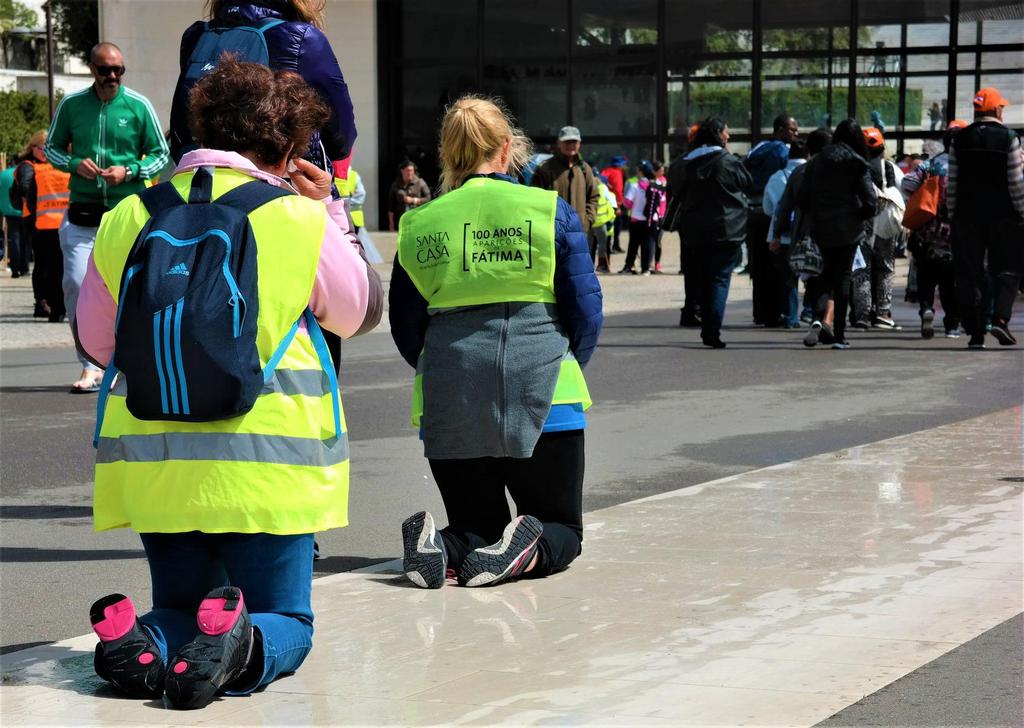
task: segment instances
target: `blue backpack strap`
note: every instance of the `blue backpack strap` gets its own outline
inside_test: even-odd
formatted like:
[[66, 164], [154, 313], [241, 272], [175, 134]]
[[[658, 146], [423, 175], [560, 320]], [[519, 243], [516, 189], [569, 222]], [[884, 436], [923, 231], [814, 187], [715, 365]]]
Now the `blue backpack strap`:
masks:
[[297, 332], [300, 320], [305, 320], [308, 332], [321, 365], [322, 371], [326, 374], [331, 390], [336, 438], [342, 436], [340, 399], [336, 372], [325, 340], [320, 326], [311, 310], [307, 308], [291, 327], [276, 349], [263, 370], [264, 382], [269, 382], [273, 374], [294, 338]]
[[152, 218], [162, 211], [186, 203], [171, 182], [167, 181], [153, 186], [139, 193], [139, 197]]
[[285, 22], [283, 19], [272, 19], [260, 26], [257, 30], [262, 35], [272, 28], [282, 24]]
[[338, 388], [338, 383], [335, 368], [325, 339], [320, 326], [313, 313], [308, 307], [304, 312], [307, 328], [315, 350], [321, 363], [321, 368], [327, 377], [331, 391], [336, 438], [342, 436], [340, 398]]
[[293, 195], [292, 191], [282, 187], [278, 187], [263, 181], [255, 180], [242, 184], [214, 200], [217, 204], [231, 206], [247, 215], [270, 201], [286, 196]]
[[297, 319], [273, 353], [263, 370], [264, 383], [269, 382], [284, 355], [294, 338], [297, 332], [299, 324], [299, 320]]
[[189, 195], [188, 204], [199, 204], [208, 203], [212, 200], [213, 178], [213, 168], [204, 166], [195, 170], [191, 184]]
[[113, 380], [117, 373], [112, 356], [103, 376], [98, 394], [96, 424], [94, 432], [93, 445], [94, 449], [98, 448], [99, 439], [104, 419], [109, 394]]

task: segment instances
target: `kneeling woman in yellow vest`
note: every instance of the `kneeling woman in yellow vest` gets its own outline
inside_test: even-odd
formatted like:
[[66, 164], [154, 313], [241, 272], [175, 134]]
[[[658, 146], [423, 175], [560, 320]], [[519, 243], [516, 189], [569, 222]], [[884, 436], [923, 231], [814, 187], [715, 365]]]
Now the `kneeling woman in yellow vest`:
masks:
[[[137, 619], [132, 601], [119, 593], [96, 601], [90, 615], [99, 640], [95, 663], [97, 674], [133, 697], [157, 697], [164, 691], [173, 708], [201, 708], [217, 694], [245, 694], [300, 666], [311, 647], [313, 616], [310, 603], [314, 532], [347, 525], [348, 441], [329, 359], [319, 357], [319, 325], [346, 338], [370, 330], [380, 319], [383, 300], [379, 278], [362, 259], [356, 238], [349, 232], [341, 201], [331, 202], [329, 175], [298, 158], [312, 132], [327, 119], [327, 108], [299, 76], [251, 64], [226, 62], [198, 83], [192, 95], [193, 131], [203, 147], [184, 156], [164, 191], [173, 190], [186, 201], [197, 192], [196, 178], [213, 179], [205, 193], [213, 201], [257, 179], [249, 189], [268, 197], [266, 185], [299, 192], [277, 197], [247, 213], [256, 255], [258, 309], [254, 338], [259, 361], [271, 374], [246, 414], [207, 422], [136, 419], [129, 410], [133, 382], [121, 382], [111, 392], [99, 433], [94, 498], [96, 530], [129, 527], [140, 533], [151, 571], [153, 611]], [[120, 290], [131, 278], [124, 265], [151, 216], [138, 195], [127, 198], [103, 218], [78, 304], [77, 339], [82, 352], [103, 367], [136, 344], [114, 339], [122, 314]], [[184, 374], [175, 381], [173, 362], [181, 366], [180, 334], [166, 354], [166, 375], [186, 403], [187, 383]], [[177, 264], [152, 276], [189, 276], [188, 266]], [[190, 198], [189, 215], [201, 215], [199, 197]], [[291, 159], [297, 168], [284, 180]], [[194, 241], [179, 239], [171, 245], [186, 246]]]
[[[451, 576], [464, 586], [483, 586], [522, 576], [539, 577], [564, 569], [581, 553], [585, 410], [592, 404], [582, 372], [596, 346], [602, 320], [602, 296], [581, 224], [571, 206], [553, 192], [519, 185], [512, 177], [529, 158], [529, 143], [496, 101], [469, 96], [449, 107], [442, 125], [440, 146], [442, 197], [406, 213], [400, 221], [398, 251], [389, 294], [392, 335], [403, 357], [416, 368], [411, 422], [420, 429], [426, 455], [446, 508], [448, 526], [437, 532], [431, 514], [419, 511], [403, 523], [404, 572], [418, 586], [437, 589]], [[506, 488], [517, 505], [518, 516], [512, 520], [506, 499]]]

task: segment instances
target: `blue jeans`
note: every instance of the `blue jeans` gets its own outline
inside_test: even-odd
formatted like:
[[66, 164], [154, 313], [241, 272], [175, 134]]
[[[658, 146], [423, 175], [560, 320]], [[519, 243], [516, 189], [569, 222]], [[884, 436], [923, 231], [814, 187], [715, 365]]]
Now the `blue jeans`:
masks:
[[[69, 324], [73, 326], [80, 289], [87, 271], [88, 262], [92, 253], [98, 228], [86, 227], [70, 223], [66, 213], [59, 229], [60, 246], [63, 259], [63, 280], [64, 302]], [[86, 359], [81, 353], [76, 351], [77, 357], [84, 370], [99, 371], [97, 367]]]
[[705, 341], [719, 338], [732, 277], [740, 247], [739, 243], [690, 244], [687, 249], [688, 257], [694, 273], [699, 278], [702, 297], [701, 310], [701, 336]]
[[4, 216], [7, 224], [6, 251], [12, 273], [24, 274], [28, 272], [28, 243], [23, 241], [22, 230], [22, 217]]
[[311, 593], [314, 536], [310, 534], [286, 536], [266, 534], [212, 534], [190, 532], [186, 533], [140, 533], [151, 572], [153, 610], [139, 619], [153, 637], [165, 662], [196, 636], [196, 612], [201, 601], [210, 590], [220, 586], [231, 585], [240, 588], [254, 627], [254, 657], [262, 656], [262, 675], [249, 684], [236, 686], [228, 694], [247, 694], [282, 675], [297, 670], [311, 649], [313, 629]]

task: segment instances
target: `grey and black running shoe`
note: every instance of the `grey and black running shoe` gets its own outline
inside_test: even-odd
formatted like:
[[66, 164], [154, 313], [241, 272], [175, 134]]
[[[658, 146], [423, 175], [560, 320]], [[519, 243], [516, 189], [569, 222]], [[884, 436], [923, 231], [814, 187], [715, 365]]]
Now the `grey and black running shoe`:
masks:
[[447, 554], [442, 537], [435, 527], [433, 518], [429, 512], [421, 511], [406, 519], [402, 525], [402, 533], [404, 549], [403, 558], [403, 570], [408, 578], [419, 587], [434, 589], [442, 587], [445, 582], [447, 562]]
[[461, 585], [471, 587], [494, 585], [514, 578], [524, 572], [534, 557], [543, 529], [541, 522], [535, 516], [518, 516], [506, 526], [500, 541], [487, 547], [475, 549], [464, 560], [459, 570], [458, 580]]

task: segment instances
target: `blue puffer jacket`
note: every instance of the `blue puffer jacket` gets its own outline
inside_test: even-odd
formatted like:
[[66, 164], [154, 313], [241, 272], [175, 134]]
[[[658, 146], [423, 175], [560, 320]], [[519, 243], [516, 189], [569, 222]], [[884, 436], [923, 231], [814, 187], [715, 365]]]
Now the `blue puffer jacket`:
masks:
[[[282, 19], [286, 22], [268, 30], [265, 35], [272, 69], [295, 71], [319, 93], [332, 110], [331, 118], [311, 141], [310, 152], [312, 161], [320, 166], [319, 149], [321, 141], [328, 161], [339, 162], [348, 157], [356, 139], [354, 113], [348, 90], [334, 53], [325, 35], [314, 26], [297, 20], [290, 0], [253, 0], [222, 6], [211, 23], [219, 25], [258, 25], [266, 19]], [[188, 122], [188, 112], [176, 89], [171, 115], [171, 152], [175, 160], [180, 159], [183, 148], [192, 142]], [[204, 28], [204, 22], [198, 21], [189, 27], [182, 36], [180, 56], [182, 74]]]
[[[554, 286], [559, 316], [569, 340], [570, 348], [581, 367], [585, 367], [596, 347], [603, 320], [601, 288], [594, 270], [586, 235], [574, 210], [565, 200], [559, 198], [556, 209], [555, 230], [556, 261]], [[392, 335], [401, 355], [411, 366], [416, 367], [423, 344], [428, 322], [427, 302], [421, 295], [396, 257], [389, 291], [389, 313]], [[494, 174], [487, 176], [515, 183], [510, 177]]]

